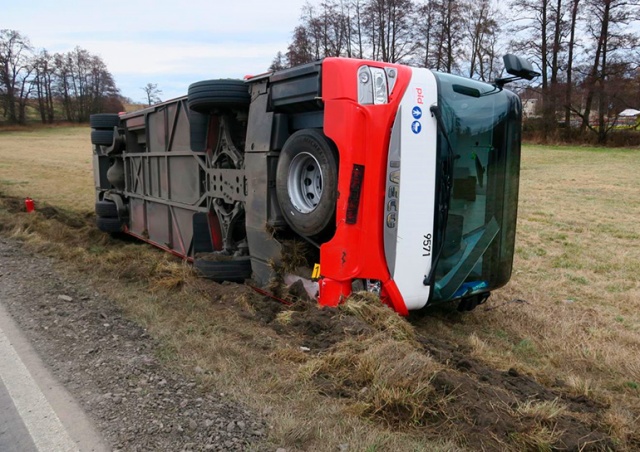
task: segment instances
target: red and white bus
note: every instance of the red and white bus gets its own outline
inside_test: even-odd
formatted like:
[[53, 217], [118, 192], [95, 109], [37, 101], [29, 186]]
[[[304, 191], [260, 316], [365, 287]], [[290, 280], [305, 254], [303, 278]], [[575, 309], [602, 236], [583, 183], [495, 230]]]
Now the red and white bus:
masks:
[[124, 115], [99, 114], [91, 117], [98, 227], [108, 232], [125, 232], [190, 260], [212, 279], [241, 281], [250, 277], [259, 284], [267, 284], [292, 242], [306, 243], [306, 268], [318, 264], [318, 302], [333, 307], [355, 290], [372, 290], [401, 315], [440, 302], [460, 300], [459, 309], [472, 309], [509, 280], [513, 261], [518, 193], [521, 132], [521, 104], [517, 96], [502, 86], [515, 77], [531, 79], [535, 74], [527, 62], [510, 55], [504, 59], [513, 77], [489, 83], [397, 64], [342, 58], [332, 58], [243, 80], [205, 80], [191, 85], [187, 96]]

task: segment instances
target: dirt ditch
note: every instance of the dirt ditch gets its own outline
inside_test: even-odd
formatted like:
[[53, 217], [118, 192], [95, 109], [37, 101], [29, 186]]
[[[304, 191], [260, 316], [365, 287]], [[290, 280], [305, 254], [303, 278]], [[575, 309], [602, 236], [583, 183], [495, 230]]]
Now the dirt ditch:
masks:
[[[287, 306], [268, 298], [253, 296], [251, 300], [256, 309], [255, 319], [270, 325], [280, 334], [297, 338], [300, 346], [310, 349], [311, 354], [294, 354], [290, 360], [301, 362], [301, 379], [313, 375], [310, 380], [322, 394], [348, 402], [353, 412], [396, 429], [419, 430], [431, 437], [438, 437], [443, 431], [454, 436], [459, 444], [477, 450], [558, 450], [581, 451], [616, 450], [616, 442], [599, 426], [606, 407], [584, 396], [572, 397], [560, 381], [556, 387], [548, 388], [514, 369], [498, 370], [469, 357], [468, 352], [458, 346], [423, 336], [403, 337], [388, 323], [383, 306], [372, 308], [380, 317], [372, 323], [348, 308], [322, 309], [309, 301]], [[374, 303], [368, 296], [358, 295], [346, 305]], [[380, 353], [371, 360], [371, 351]], [[392, 319], [396, 314], [388, 313]]]
[[[95, 216], [90, 213], [80, 214], [49, 205], [37, 206], [37, 213], [45, 218], [49, 219], [56, 220], [63, 225], [73, 229], [77, 229], [95, 225]], [[25, 199], [13, 196], [6, 195], [0, 191], [0, 199], [5, 209], [13, 213], [26, 212]]]
[[[295, 285], [289, 288], [279, 287], [278, 297], [265, 296], [247, 285], [196, 280], [194, 290], [205, 293], [210, 300], [236, 312], [244, 319], [273, 329], [290, 347], [274, 350], [274, 356], [288, 362], [296, 371], [292, 373], [298, 384], [308, 384], [325, 397], [341, 400], [348, 414], [363, 417], [384, 427], [407, 432], [415, 436], [436, 439], [444, 435], [463, 448], [474, 450], [565, 450], [574, 451], [617, 450], [617, 443], [604, 431], [601, 413], [607, 408], [586, 397], [572, 397], [560, 381], [554, 387], [546, 387], [514, 369], [496, 369], [470, 357], [465, 347], [419, 335], [408, 321], [397, 316], [369, 294], [359, 293], [336, 309], [320, 308]], [[38, 209], [39, 214], [78, 234], [93, 234], [92, 216], [70, 213], [51, 207]], [[23, 199], [0, 197], [3, 208], [11, 212], [24, 211]], [[125, 333], [117, 335], [134, 344], [141, 336], [141, 330], [131, 330], [131, 339]], [[98, 323], [112, 323], [113, 312], [106, 318], [97, 318]], [[154, 369], [145, 367], [141, 372], [155, 376]], [[194, 418], [193, 427], [209, 421]], [[84, 350], [79, 356], [92, 356], [92, 350]], [[159, 387], [156, 396], [161, 399], [164, 393]], [[161, 402], [149, 400], [149, 407]], [[257, 424], [254, 430], [262, 432]]]

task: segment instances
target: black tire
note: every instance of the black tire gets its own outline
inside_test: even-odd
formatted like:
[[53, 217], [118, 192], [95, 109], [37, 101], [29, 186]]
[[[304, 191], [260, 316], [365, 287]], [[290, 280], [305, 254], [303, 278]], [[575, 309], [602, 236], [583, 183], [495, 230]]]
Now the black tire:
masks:
[[243, 80], [221, 80], [209, 80], [197, 82], [189, 86], [188, 93], [188, 105], [190, 109], [199, 113], [207, 114], [214, 110], [222, 108], [231, 109], [244, 109], [248, 108], [250, 101], [249, 87]]
[[109, 146], [113, 144], [114, 130], [91, 130], [91, 140], [92, 144], [98, 145]]
[[119, 126], [120, 122], [119, 114], [94, 114], [90, 116], [90, 127], [96, 129], [111, 130], [115, 127]]
[[[303, 236], [311, 237], [322, 236], [334, 225], [337, 191], [338, 166], [336, 146], [321, 132], [315, 129], [305, 129], [295, 133], [285, 142], [278, 161], [276, 177], [276, 189], [278, 202], [285, 220], [294, 231]], [[297, 193], [305, 189], [302, 185], [311, 186], [317, 185], [304, 175], [304, 169], [300, 175], [301, 181], [297, 186], [295, 181], [290, 184], [290, 179], [295, 178], [299, 164], [305, 164], [305, 158], [310, 162], [312, 166], [317, 164], [317, 171], [321, 173], [320, 189], [315, 192]], [[302, 187], [297, 191], [296, 186]]]
[[109, 218], [97, 217], [96, 222], [98, 229], [104, 232], [111, 233], [117, 233], [123, 231], [123, 225], [121, 221], [117, 218]]
[[226, 260], [216, 260], [194, 259], [194, 268], [199, 272], [202, 277], [213, 280], [217, 282], [229, 281], [236, 282], [242, 282], [246, 279], [250, 278], [252, 273], [250, 258], [246, 257]]
[[189, 111], [190, 135], [190, 147], [193, 152], [203, 152], [206, 150], [208, 129], [210, 116], [206, 114], [199, 113], [194, 111]]
[[95, 202], [95, 209], [97, 217], [110, 218], [118, 218], [118, 213], [116, 204], [113, 202], [105, 200]]

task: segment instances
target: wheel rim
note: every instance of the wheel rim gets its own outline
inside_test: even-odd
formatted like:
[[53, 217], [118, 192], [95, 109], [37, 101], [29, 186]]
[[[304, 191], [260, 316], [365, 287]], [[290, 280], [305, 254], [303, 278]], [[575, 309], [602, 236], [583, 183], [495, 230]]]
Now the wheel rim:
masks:
[[319, 164], [316, 158], [311, 154], [307, 152], [301, 152], [295, 156], [291, 162], [289, 169], [287, 184], [290, 201], [295, 209], [302, 213], [310, 213], [316, 208], [320, 201], [323, 190], [323, 175]]

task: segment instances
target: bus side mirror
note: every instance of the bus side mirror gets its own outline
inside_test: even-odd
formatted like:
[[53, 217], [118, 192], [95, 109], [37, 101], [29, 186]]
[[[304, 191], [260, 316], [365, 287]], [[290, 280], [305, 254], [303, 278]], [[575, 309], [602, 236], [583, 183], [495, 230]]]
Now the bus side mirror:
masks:
[[539, 72], [535, 71], [529, 61], [521, 57], [512, 54], [508, 54], [503, 57], [505, 68], [508, 74], [512, 75], [512, 77], [507, 77], [496, 79], [494, 83], [496, 87], [501, 89], [505, 84], [513, 81], [522, 79], [531, 80], [536, 77], [541, 75]]
[[540, 73], [534, 70], [531, 63], [527, 60], [521, 57], [511, 54], [506, 54], [503, 58], [504, 63], [507, 73], [522, 79], [531, 80], [536, 77], [541, 75]]

